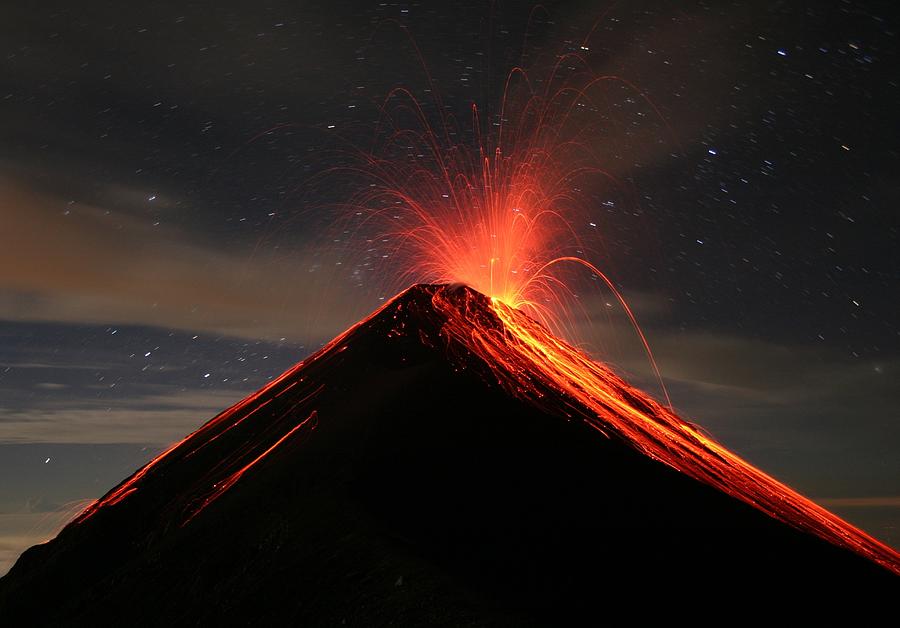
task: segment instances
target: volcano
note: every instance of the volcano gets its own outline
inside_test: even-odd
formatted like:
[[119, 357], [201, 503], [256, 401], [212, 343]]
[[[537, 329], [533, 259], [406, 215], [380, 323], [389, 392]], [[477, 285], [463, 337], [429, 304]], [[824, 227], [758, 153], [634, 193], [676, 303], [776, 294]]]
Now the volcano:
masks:
[[[463, 286], [420, 285], [410, 288], [264, 388], [225, 411], [151, 461], [82, 512], [51, 541], [27, 550], [0, 584], [0, 616], [7, 625], [400, 625], [550, 625], [595, 616], [599, 609], [629, 609], [637, 621], [662, 613], [708, 623], [696, 609], [708, 596], [746, 612], [780, 603], [807, 617], [842, 606], [876, 608], [882, 591], [898, 591], [899, 554], [759, 471], [520, 312]], [[636, 609], [635, 596], [648, 600]]]

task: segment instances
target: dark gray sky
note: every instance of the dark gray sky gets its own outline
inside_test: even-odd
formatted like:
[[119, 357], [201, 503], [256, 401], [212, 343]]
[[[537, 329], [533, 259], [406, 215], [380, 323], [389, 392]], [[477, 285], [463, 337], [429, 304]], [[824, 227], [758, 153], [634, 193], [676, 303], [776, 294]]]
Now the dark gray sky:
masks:
[[[263, 2], [233, 8], [165, 2], [20, 3], [0, 9], [0, 533], [0, 573], [27, 546], [49, 535], [79, 501], [98, 496], [160, 449], [288, 367], [388, 297], [375, 269], [347, 262], [329, 241], [327, 204], [352, 196], [354, 181], [307, 187], [306, 178], [332, 165], [332, 150], [347, 140], [362, 145], [374, 137], [378, 103], [393, 86], [406, 85], [429, 106], [428, 81], [399, 23], [409, 27], [448, 110], [463, 116], [475, 102], [489, 120], [509, 66], [524, 58], [539, 73], [560, 52], [577, 48], [606, 7], [595, 2], [550, 1], [533, 14], [528, 3], [491, 3]], [[618, 283], [644, 325], [677, 409], [754, 463], [896, 546], [900, 546], [900, 321], [897, 292], [900, 285], [900, 153], [897, 21], [889, 2], [646, 2], [614, 5], [591, 37], [589, 58], [596, 71], [626, 77], [654, 102], [662, 119], [628, 89], [609, 89], [603, 116], [610, 130], [596, 148], [623, 183], [595, 208], [604, 243], [597, 263]], [[638, 381], [650, 382], [634, 336], [607, 306], [608, 295], [584, 294], [594, 325], [581, 325], [584, 346]]]

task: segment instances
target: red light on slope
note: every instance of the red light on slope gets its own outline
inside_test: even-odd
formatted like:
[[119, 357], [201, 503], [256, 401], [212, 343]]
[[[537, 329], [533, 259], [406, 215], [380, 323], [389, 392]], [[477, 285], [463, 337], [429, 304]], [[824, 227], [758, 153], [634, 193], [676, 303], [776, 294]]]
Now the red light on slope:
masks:
[[469, 301], [483, 297], [467, 291], [462, 298], [439, 289], [433, 295], [433, 306], [445, 316], [444, 334], [476, 355], [489, 367], [496, 380], [508, 393], [545, 409], [552, 414], [559, 414], [564, 408], [546, 406], [545, 399], [568, 399], [565, 410], [606, 436], [615, 436], [647, 456], [746, 503], [787, 524], [860, 554], [900, 575], [900, 554], [751, 465], [638, 389], [629, 385], [610, 370], [549, 332], [543, 325], [496, 299], [485, 300], [490, 317]]
[[[314, 406], [326, 383], [308, 379], [303, 368], [339, 357], [352, 341], [353, 332], [389, 312], [395, 326], [385, 332], [390, 337], [404, 336], [428, 345], [459, 367], [480, 372], [488, 385], [498, 385], [509, 394], [539, 408], [552, 418], [582, 421], [605, 437], [616, 439], [643, 454], [747, 504], [784, 523], [859, 554], [900, 575], [900, 554], [760, 471], [638, 389], [626, 383], [602, 363], [597, 362], [559, 338], [523, 312], [467, 288], [444, 286], [417, 287], [399, 296], [328, 344], [324, 349], [265, 388], [215, 418], [165, 452], [81, 513], [74, 521], [81, 524], [105, 508], [114, 508], [139, 495], [144, 484], [166, 464], [178, 464], [254, 414], [261, 427], [261, 439], [243, 443], [205, 472], [185, 508], [179, 524], [188, 523], [298, 434], [317, 426], [320, 416]], [[277, 413], [264, 415], [258, 412], [270, 400], [300, 385], [304, 388], [293, 391], [298, 399]], [[436, 328], [442, 341], [436, 347], [427, 330]]]

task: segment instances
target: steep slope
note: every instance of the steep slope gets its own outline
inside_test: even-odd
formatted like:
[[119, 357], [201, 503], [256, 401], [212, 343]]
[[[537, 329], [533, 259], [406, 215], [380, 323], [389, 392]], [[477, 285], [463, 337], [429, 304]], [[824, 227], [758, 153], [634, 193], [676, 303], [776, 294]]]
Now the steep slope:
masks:
[[[805, 616], [815, 615], [825, 594], [831, 604], [876, 608], [884, 591], [897, 588], [897, 554], [757, 471], [530, 320], [466, 288], [418, 286], [408, 290], [273, 383], [211, 420], [90, 506], [54, 540], [27, 551], [0, 584], [0, 615], [31, 625], [189, 625], [215, 623], [258, 625], [284, 621], [305, 625], [376, 624], [514, 625], [580, 617], [623, 604], [637, 592], [652, 592], [657, 603], [671, 596], [687, 601], [700, 591], [748, 610], [748, 602], [785, 603]], [[688, 615], [690, 605], [666, 612]], [[664, 610], [648, 606], [641, 616]]]

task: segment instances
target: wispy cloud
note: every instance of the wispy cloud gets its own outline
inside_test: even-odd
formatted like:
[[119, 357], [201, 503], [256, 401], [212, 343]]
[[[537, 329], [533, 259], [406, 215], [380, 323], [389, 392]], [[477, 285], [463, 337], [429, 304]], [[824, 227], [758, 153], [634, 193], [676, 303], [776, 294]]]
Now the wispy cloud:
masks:
[[133, 324], [203, 331], [249, 338], [328, 339], [363, 313], [360, 296], [338, 288], [314, 249], [298, 251], [217, 248], [190, 237], [178, 229], [108, 207], [74, 204], [33, 190], [11, 180], [0, 177], [0, 320]]
[[95, 444], [112, 443], [167, 444], [181, 438], [224, 409], [241, 399], [248, 391], [233, 391], [200, 390], [187, 392], [178, 391], [137, 397], [113, 402], [105, 400], [64, 400], [37, 404], [31, 407], [11, 410], [0, 408], [0, 443], [73, 443]]

